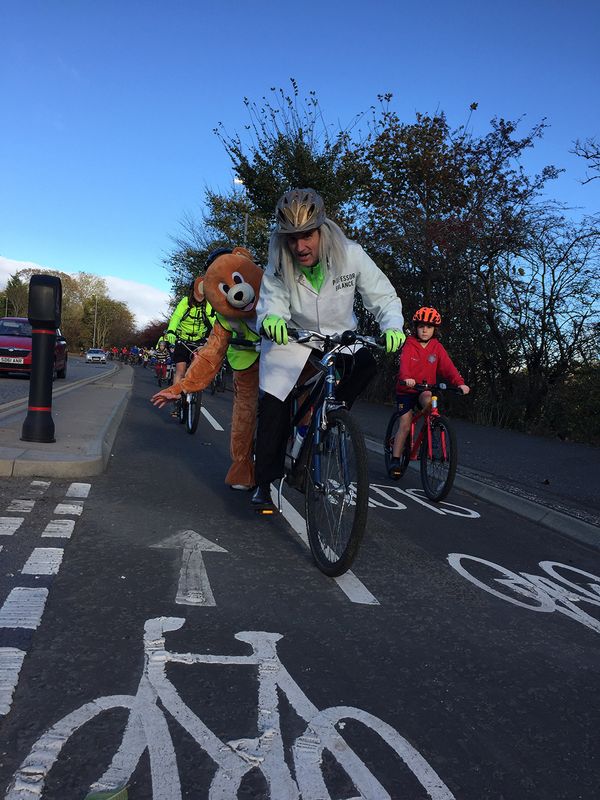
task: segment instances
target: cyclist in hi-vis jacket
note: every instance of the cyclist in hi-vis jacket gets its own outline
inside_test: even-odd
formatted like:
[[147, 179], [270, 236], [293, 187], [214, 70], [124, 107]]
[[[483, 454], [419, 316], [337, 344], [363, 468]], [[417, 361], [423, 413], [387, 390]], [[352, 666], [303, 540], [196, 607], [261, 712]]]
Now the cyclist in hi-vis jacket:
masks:
[[[174, 346], [172, 360], [175, 367], [173, 379], [173, 384], [177, 383], [182, 379], [191, 360], [193, 347], [197, 347], [201, 342], [207, 338], [214, 323], [214, 311], [204, 297], [203, 282], [203, 276], [198, 276], [191, 284], [188, 295], [181, 299], [174, 311], [169, 322], [165, 338], [169, 345]], [[192, 347], [186, 347], [185, 342]]]
[[[260, 363], [260, 399], [257, 431], [255, 473], [257, 486], [251, 501], [257, 508], [271, 504], [270, 482], [284, 474], [285, 447], [289, 431], [290, 394], [307, 361], [312, 346], [288, 341], [287, 326], [332, 334], [356, 329], [357, 323], [353, 308], [355, 293], [360, 292], [365, 307], [372, 313], [385, 335], [387, 352], [395, 352], [404, 340], [402, 306], [390, 281], [358, 244], [348, 239], [337, 225], [326, 216], [323, 200], [313, 189], [292, 189], [281, 197], [276, 208], [277, 225], [270, 238], [268, 265], [263, 278], [257, 312], [257, 324], [267, 340], [263, 342]], [[350, 346], [344, 358], [348, 362], [336, 393], [349, 407], [376, 373], [376, 361], [368, 350], [359, 346]]]

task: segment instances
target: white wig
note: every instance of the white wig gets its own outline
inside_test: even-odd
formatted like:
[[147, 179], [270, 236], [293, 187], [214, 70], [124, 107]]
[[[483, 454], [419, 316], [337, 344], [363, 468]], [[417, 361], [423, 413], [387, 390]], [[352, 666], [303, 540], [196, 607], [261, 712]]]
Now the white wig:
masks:
[[[346, 249], [349, 241], [339, 226], [329, 218], [325, 218], [324, 222], [320, 227], [319, 260], [324, 267], [333, 264], [342, 264], [345, 260]], [[294, 281], [294, 261], [286, 240], [287, 234], [273, 231], [269, 240], [268, 264], [265, 272], [281, 276], [286, 284], [291, 285]]]

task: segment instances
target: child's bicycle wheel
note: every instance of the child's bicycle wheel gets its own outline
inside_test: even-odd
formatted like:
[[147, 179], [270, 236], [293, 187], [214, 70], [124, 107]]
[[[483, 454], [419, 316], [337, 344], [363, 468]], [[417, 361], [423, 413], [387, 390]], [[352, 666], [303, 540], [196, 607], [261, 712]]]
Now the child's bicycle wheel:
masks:
[[[388, 424], [384, 440], [384, 457], [386, 474], [389, 475], [390, 464], [392, 457], [393, 443], [398, 431], [400, 419], [400, 415], [397, 411], [392, 414]], [[410, 441], [410, 433], [406, 439], [404, 447], [400, 457], [400, 473], [392, 479], [399, 480], [404, 474], [408, 466], [410, 459], [411, 448]]]
[[426, 428], [420, 452], [420, 468], [422, 485], [426, 496], [434, 502], [441, 501], [447, 496], [453, 485], [457, 464], [457, 446], [455, 433], [448, 419], [443, 416], [431, 417], [431, 445], [429, 446]]

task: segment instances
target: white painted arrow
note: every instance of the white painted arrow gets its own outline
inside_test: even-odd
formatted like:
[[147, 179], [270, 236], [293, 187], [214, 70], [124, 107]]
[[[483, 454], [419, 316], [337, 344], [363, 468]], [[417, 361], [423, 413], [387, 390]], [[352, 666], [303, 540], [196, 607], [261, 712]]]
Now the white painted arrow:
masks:
[[157, 548], [171, 549], [175, 548], [183, 550], [178, 588], [175, 602], [178, 604], [198, 606], [215, 606], [216, 602], [210, 586], [202, 554], [202, 551], [227, 553], [226, 550], [192, 530], [183, 530], [157, 544], [151, 546]]

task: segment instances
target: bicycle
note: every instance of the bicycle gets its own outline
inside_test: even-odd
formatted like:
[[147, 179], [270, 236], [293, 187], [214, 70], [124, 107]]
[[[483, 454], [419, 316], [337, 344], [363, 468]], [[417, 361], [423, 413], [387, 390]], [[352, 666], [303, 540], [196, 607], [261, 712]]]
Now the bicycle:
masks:
[[211, 382], [210, 387], [210, 392], [213, 396], [217, 391], [224, 392], [226, 388], [227, 364], [225, 360], [224, 360], [219, 370]]
[[[391, 795], [340, 732], [346, 730], [362, 733], [366, 728], [371, 742], [375, 736], [400, 759], [412, 775], [408, 782], [414, 797], [415, 779], [432, 800], [454, 800], [454, 796], [425, 758], [396, 730], [379, 718], [361, 709], [348, 706], [336, 706], [318, 710], [283, 664], [277, 651], [277, 642], [284, 637], [277, 632], [242, 631], [234, 635], [237, 640], [251, 647], [249, 655], [228, 655], [172, 652], [166, 649], [165, 633], [178, 630], [187, 622], [183, 618], [161, 617], [146, 620], [144, 627], [144, 667], [136, 694], [104, 696], [84, 704], [57, 722], [37, 740], [13, 777], [4, 800], [22, 800], [24, 796], [41, 797], [46, 779], [68, 741], [82, 727], [107, 711], [126, 709], [128, 717], [122, 739], [109, 766], [98, 780], [90, 786], [90, 792], [116, 792], [127, 786], [146, 751], [149, 765], [153, 800], [182, 800], [182, 790], [173, 737], [182, 727], [188, 739], [196, 743], [215, 765], [206, 797], [223, 800], [236, 800], [247, 775], [253, 771], [260, 773], [272, 800], [325, 800], [340, 796], [339, 791], [332, 795], [331, 760], [335, 761], [356, 790], [353, 797], [369, 800], [391, 800]], [[228, 670], [239, 665], [256, 669], [258, 683], [256, 728], [257, 736], [223, 741], [208, 726], [182, 699], [167, 675], [167, 664], [192, 665], [223, 665]], [[279, 703], [282, 695], [304, 725], [294, 740], [283, 735]]]
[[158, 382], [158, 386], [162, 388], [163, 385], [168, 385], [169, 383], [168, 373], [169, 359], [165, 359], [159, 361], [155, 359], [154, 365], [155, 374]]
[[[292, 398], [290, 432], [285, 461], [285, 473], [278, 486], [278, 508], [281, 513], [284, 482], [304, 493], [307, 534], [312, 555], [319, 569], [329, 576], [338, 576], [347, 571], [355, 559], [366, 528], [369, 485], [366, 444], [360, 427], [343, 402], [336, 399], [335, 388], [338, 381], [336, 374], [337, 355], [351, 344], [358, 344], [373, 348], [381, 348], [374, 338], [347, 331], [341, 334], [325, 335], [314, 331], [288, 329], [289, 336], [302, 344], [317, 339], [322, 349], [312, 352], [308, 359], [317, 373], [293, 389]], [[258, 509], [258, 513], [273, 513], [273, 507]]]
[[[423, 489], [427, 498], [434, 502], [442, 501], [448, 494], [453, 486], [457, 465], [457, 443], [455, 431], [448, 418], [439, 413], [437, 391], [454, 391], [462, 396], [462, 392], [458, 389], [442, 383], [430, 385], [417, 383], [413, 388], [419, 392], [432, 391], [431, 403], [424, 409], [416, 410], [413, 414], [410, 430], [400, 457], [400, 473], [397, 480], [404, 474], [410, 461], [420, 460], [420, 474]], [[396, 410], [390, 418], [385, 435], [384, 444], [384, 458], [387, 474], [389, 471], [394, 439], [399, 428], [400, 413]], [[421, 422], [418, 432], [416, 426]]]
[[[186, 430], [189, 434], [194, 434], [198, 427], [201, 410], [202, 400], [202, 391], [198, 392], [182, 392], [180, 398], [177, 402], [177, 413], [180, 424], [185, 424]], [[192, 355], [207, 342], [204, 338], [198, 342], [189, 342], [182, 340], [178, 340], [178, 344], [184, 345]]]

